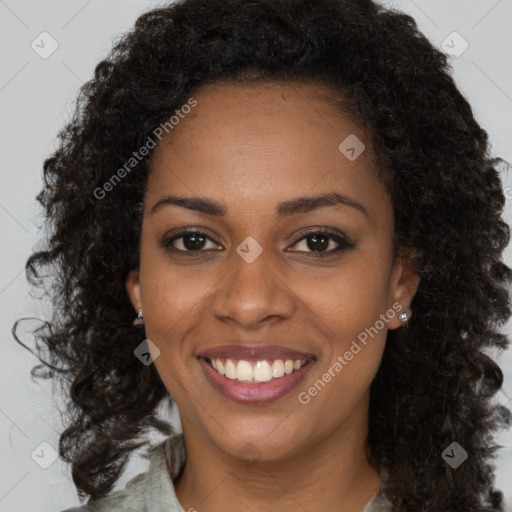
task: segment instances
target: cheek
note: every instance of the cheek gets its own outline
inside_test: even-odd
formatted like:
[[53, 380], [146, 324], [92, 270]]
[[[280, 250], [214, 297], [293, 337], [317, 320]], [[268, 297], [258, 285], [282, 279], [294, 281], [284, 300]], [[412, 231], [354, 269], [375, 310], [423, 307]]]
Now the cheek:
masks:
[[193, 317], [202, 309], [207, 290], [212, 288], [215, 284], [215, 276], [204, 267], [199, 266], [192, 261], [187, 265], [173, 265], [170, 258], [164, 250], [156, 246], [156, 242], [151, 240], [151, 229], [147, 233], [143, 233], [141, 244], [141, 258], [140, 275], [142, 300], [144, 307], [144, 317], [154, 333], [161, 337], [173, 336], [174, 332], [181, 327], [185, 319]]
[[148, 258], [149, 263], [144, 264], [144, 258], [141, 262], [142, 301], [144, 305], [144, 316], [146, 328], [146, 336], [158, 346], [162, 356], [156, 363], [157, 368], [164, 360], [167, 367], [172, 365], [174, 369], [185, 368], [192, 355], [192, 349], [189, 340], [194, 338], [192, 331], [200, 330], [208, 310], [208, 297], [212, 290], [218, 289], [216, 283], [222, 282], [222, 275], [206, 270], [201, 271], [190, 267], [186, 270], [174, 268], [160, 257]]
[[310, 276], [306, 274], [290, 286], [303, 303], [307, 306], [311, 318], [315, 319], [320, 325], [324, 327], [328, 338], [333, 338], [343, 346], [348, 339], [355, 337], [366, 328], [372, 326], [389, 307], [390, 287], [389, 279], [391, 262], [385, 251], [381, 251], [379, 256], [374, 257], [372, 252], [361, 251], [351, 255], [343, 264], [326, 272], [318, 273]]
[[385, 346], [387, 333], [387, 319], [393, 318], [394, 311], [389, 309], [386, 300], [386, 289], [377, 278], [377, 274], [366, 273], [339, 273], [338, 277], [329, 281], [329, 285], [324, 287], [323, 292], [315, 291], [307, 304], [311, 312], [309, 323], [316, 323], [317, 330], [326, 334], [314, 375], [308, 383], [299, 390], [298, 401], [313, 415], [324, 415], [326, 410], [331, 411], [326, 424], [335, 425], [343, 418], [349, 417], [354, 410], [363, 403], [364, 398], [379, 367]]
[[194, 403], [189, 390], [194, 389], [194, 377], [190, 371], [193, 349], [189, 341], [192, 337], [189, 332], [200, 328], [204, 315], [205, 307], [204, 303], [208, 288], [207, 277], [209, 273], [204, 273], [204, 277], [186, 278], [178, 271], [170, 271], [168, 266], [149, 265], [144, 273], [141, 270], [141, 280], [144, 284], [143, 293], [144, 315], [146, 330], [146, 337], [156, 344], [160, 352], [154, 362], [156, 369], [169, 393], [180, 406], [182, 412], [188, 410], [190, 402]]
[[296, 291], [307, 307], [309, 318], [308, 322], [315, 324], [318, 332], [324, 333], [327, 343], [323, 343], [322, 358], [317, 377], [323, 380], [336, 393], [324, 393], [324, 400], [337, 399], [338, 392], [342, 393], [348, 390], [356, 394], [361, 393], [368, 387], [378, 369], [386, 342], [388, 323], [397, 314], [389, 305], [389, 278], [391, 262], [385, 251], [380, 253], [380, 257], [373, 257], [372, 252], [359, 254], [324, 278], [302, 279], [300, 286]]

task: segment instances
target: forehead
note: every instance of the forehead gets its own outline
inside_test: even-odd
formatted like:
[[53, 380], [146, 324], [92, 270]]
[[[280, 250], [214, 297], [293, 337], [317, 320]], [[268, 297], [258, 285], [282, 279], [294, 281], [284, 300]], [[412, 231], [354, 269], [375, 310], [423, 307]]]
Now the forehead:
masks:
[[152, 172], [148, 181], [147, 196], [148, 201], [156, 201], [163, 192], [186, 195], [213, 195], [226, 203], [234, 202], [245, 205], [279, 201], [289, 197], [313, 193], [337, 191], [350, 196], [356, 196], [358, 201], [372, 203], [385, 192], [372, 167], [372, 151], [363, 130], [350, 116], [334, 106], [334, 92], [323, 86], [298, 83], [263, 83], [259, 84], [216, 84], [202, 87], [191, 96], [198, 102], [162, 140], [154, 152], [152, 160]]

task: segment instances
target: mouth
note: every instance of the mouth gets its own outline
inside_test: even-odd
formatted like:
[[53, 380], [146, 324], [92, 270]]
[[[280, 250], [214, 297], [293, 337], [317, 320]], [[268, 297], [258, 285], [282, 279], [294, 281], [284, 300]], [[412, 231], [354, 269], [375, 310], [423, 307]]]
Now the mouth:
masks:
[[227, 345], [209, 349], [196, 356], [209, 383], [224, 396], [235, 402], [249, 404], [263, 404], [277, 400], [289, 394], [299, 383], [317, 360], [314, 355], [277, 346], [263, 346]]
[[228, 358], [203, 358], [208, 362], [217, 373], [231, 380], [235, 380], [239, 382], [254, 383], [259, 383], [268, 382], [279, 379], [301, 369], [307, 363], [307, 359], [287, 359], [261, 360], [253, 361], [241, 359], [240, 360]]

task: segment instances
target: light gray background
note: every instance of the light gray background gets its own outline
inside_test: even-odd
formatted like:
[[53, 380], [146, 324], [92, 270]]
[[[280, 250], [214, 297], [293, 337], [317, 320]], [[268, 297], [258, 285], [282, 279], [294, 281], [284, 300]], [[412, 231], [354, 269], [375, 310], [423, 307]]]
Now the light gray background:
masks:
[[[91, 77], [95, 65], [106, 56], [114, 38], [130, 28], [141, 13], [164, 3], [147, 0], [48, 0], [42, 3], [31, 0], [0, 0], [0, 42], [1, 46], [0, 89], [1, 124], [0, 129], [0, 229], [2, 245], [0, 267], [0, 324], [2, 355], [0, 362], [0, 512], [24, 511], [55, 512], [79, 503], [66, 465], [58, 459], [45, 470], [30, 455], [42, 462], [51, 460], [51, 448], [45, 442], [57, 449], [62, 424], [58, 410], [59, 401], [49, 382], [31, 382], [28, 372], [38, 361], [11, 339], [11, 328], [16, 318], [44, 314], [44, 305], [30, 298], [24, 274], [24, 261], [43, 236], [36, 229], [38, 211], [34, 199], [41, 186], [42, 163], [56, 146], [56, 134], [69, 118], [79, 86]], [[466, 40], [469, 46], [462, 55], [452, 58], [455, 80], [472, 105], [477, 119], [488, 132], [494, 153], [512, 163], [511, 133], [512, 95], [511, 47], [512, 0], [506, 0], [413, 0], [398, 0], [388, 3], [413, 16], [424, 33], [439, 47], [445, 41], [460, 53]], [[498, 456], [497, 484], [506, 494], [508, 506], [512, 506], [512, 434], [504, 432], [497, 441], [506, 446]], [[498, 399], [512, 407], [512, 355], [509, 351], [500, 355], [493, 354], [506, 372], [504, 389]], [[42, 32], [47, 32], [58, 42], [58, 49], [45, 60], [30, 47], [33, 41], [40, 42]], [[117, 486], [121, 488], [130, 477], [146, 469], [147, 463], [135, 456]], [[504, 174], [503, 179], [508, 199], [512, 197], [512, 180]], [[508, 201], [506, 215], [510, 223], [512, 201]], [[510, 245], [505, 256], [509, 265], [512, 261]], [[451, 35], [455, 30], [462, 38]], [[510, 321], [504, 331], [510, 332]], [[44, 47], [49, 49], [49, 38]]]

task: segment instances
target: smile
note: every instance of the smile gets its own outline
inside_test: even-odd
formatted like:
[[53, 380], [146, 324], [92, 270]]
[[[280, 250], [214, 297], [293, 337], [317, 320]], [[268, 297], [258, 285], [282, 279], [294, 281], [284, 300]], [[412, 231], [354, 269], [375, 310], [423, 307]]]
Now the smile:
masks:
[[251, 345], [240, 341], [226, 345], [216, 345], [202, 350], [195, 354], [207, 382], [218, 392], [226, 398], [232, 401], [244, 404], [264, 404], [276, 401], [290, 395], [316, 363], [317, 359], [315, 354], [277, 345], [263, 344]]
[[249, 383], [261, 383], [279, 379], [300, 369], [306, 364], [307, 360], [303, 359], [286, 359], [264, 360], [252, 361], [241, 359], [239, 360], [227, 358], [207, 358], [208, 362], [219, 374], [224, 376], [229, 379]]

